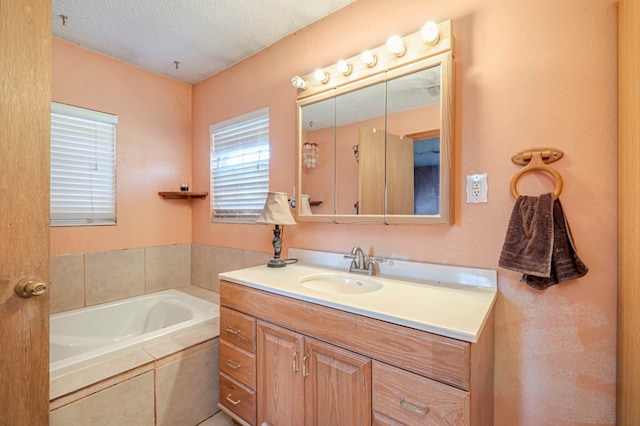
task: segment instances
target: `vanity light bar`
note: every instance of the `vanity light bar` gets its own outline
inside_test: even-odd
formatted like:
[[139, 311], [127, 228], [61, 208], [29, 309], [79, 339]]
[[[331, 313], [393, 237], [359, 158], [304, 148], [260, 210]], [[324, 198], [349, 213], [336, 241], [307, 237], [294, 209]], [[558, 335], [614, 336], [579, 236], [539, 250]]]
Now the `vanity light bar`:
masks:
[[305, 76], [294, 76], [291, 80], [293, 86], [299, 90], [298, 99], [305, 98], [333, 88], [338, 87], [417, 61], [449, 51], [453, 50], [452, 20], [448, 20], [440, 23], [429, 21], [417, 32], [401, 37], [397, 35], [390, 37], [384, 45], [368, 50], [357, 56], [339, 61], [335, 64], [317, 70], [313, 73]]

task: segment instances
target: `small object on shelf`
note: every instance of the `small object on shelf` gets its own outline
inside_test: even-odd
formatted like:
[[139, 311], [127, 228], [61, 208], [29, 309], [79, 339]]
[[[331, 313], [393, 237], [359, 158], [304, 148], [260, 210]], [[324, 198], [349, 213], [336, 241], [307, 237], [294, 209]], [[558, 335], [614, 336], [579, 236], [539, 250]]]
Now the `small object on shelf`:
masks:
[[185, 191], [183, 192], [189, 191], [189, 183], [180, 183], [180, 191]]
[[162, 196], [165, 199], [195, 199], [193, 198], [204, 199], [208, 194], [208, 192], [176, 191], [158, 191], [158, 195]]

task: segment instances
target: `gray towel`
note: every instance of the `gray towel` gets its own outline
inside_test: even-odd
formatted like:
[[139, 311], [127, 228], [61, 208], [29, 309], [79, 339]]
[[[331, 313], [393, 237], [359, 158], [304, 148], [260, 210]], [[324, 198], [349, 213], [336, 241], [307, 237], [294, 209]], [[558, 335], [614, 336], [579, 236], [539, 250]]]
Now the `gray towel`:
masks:
[[573, 241], [568, 223], [559, 200], [553, 200], [553, 194], [549, 193], [537, 197], [521, 196], [517, 199], [511, 216], [499, 262], [499, 266], [524, 273], [521, 281], [535, 289], [542, 290], [557, 283], [582, 277], [588, 272], [588, 268], [578, 256]]

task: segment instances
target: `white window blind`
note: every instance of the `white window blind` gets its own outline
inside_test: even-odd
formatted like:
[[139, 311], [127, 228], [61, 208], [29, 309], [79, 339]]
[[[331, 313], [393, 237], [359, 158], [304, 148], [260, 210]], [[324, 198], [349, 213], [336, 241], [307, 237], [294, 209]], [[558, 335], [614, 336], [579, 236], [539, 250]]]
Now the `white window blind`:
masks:
[[113, 225], [116, 221], [116, 193], [115, 189], [116, 151], [116, 132], [117, 116], [54, 102], [51, 107], [51, 172], [50, 204], [51, 226]]
[[210, 126], [211, 142], [211, 184], [212, 222], [231, 223], [254, 223], [264, 206], [269, 186], [269, 109], [265, 108]]

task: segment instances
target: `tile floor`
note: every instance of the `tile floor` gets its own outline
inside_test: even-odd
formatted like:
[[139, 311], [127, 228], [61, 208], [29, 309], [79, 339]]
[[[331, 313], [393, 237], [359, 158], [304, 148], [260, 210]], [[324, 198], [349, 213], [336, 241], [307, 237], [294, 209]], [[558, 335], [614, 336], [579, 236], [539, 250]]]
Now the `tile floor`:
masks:
[[221, 411], [216, 414], [198, 425], [199, 426], [234, 426], [235, 424], [230, 417], [229, 417]]

